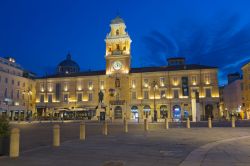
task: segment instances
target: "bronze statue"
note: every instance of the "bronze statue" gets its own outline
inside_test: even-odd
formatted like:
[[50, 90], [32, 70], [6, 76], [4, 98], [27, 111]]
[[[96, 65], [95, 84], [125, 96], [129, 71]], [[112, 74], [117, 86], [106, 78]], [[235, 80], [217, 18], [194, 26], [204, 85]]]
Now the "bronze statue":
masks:
[[99, 98], [99, 103], [102, 103], [103, 101], [103, 99], [104, 95], [102, 91], [100, 90], [98, 94]]

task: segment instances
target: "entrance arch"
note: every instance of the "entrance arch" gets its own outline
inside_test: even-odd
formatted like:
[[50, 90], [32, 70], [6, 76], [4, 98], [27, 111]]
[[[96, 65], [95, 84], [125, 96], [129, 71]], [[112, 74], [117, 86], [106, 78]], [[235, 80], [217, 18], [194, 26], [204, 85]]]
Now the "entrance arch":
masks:
[[151, 107], [149, 105], [145, 105], [143, 109], [144, 114], [147, 119], [148, 117], [151, 113]]
[[117, 119], [122, 119], [122, 107], [120, 106], [116, 106], [114, 110], [114, 118]]
[[211, 104], [207, 104], [205, 107], [205, 120], [208, 120], [209, 117], [213, 118], [213, 106]]
[[174, 105], [173, 108], [173, 117], [174, 121], [180, 121], [181, 119], [181, 107], [178, 105]]
[[137, 106], [133, 106], [131, 107], [132, 119], [135, 120], [139, 118], [138, 107]]
[[167, 118], [168, 117], [168, 113], [167, 106], [165, 105], [161, 105], [160, 108], [160, 117], [163, 118]]

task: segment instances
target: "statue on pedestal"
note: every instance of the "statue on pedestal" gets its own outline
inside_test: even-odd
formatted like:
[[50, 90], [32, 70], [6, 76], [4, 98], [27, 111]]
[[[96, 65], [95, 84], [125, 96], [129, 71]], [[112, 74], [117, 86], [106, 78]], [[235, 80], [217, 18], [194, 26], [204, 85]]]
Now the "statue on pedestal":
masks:
[[98, 102], [99, 100], [99, 104], [100, 102], [102, 105], [104, 95], [102, 91], [100, 90], [98, 94], [99, 98]]

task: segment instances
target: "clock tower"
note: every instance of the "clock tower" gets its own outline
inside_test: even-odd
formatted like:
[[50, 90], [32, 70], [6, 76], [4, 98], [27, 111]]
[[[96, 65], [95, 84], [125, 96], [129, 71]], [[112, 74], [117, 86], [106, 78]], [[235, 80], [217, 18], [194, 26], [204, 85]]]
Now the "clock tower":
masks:
[[106, 74], [108, 75], [117, 74], [117, 73], [121, 74], [125, 74], [129, 73], [131, 60], [130, 49], [131, 42], [132, 42], [127, 32], [126, 31], [126, 27], [125, 23], [121, 17], [117, 16], [116, 18], [112, 20], [110, 25], [111, 29], [109, 33], [107, 35], [105, 40], [106, 46], [106, 53], [105, 57], [106, 61]]

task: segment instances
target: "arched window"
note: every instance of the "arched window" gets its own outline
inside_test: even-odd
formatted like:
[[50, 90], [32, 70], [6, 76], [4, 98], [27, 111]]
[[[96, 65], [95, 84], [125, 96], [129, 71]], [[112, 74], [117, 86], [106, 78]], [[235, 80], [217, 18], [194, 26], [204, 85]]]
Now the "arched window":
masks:
[[116, 35], [119, 35], [119, 30], [117, 28], [116, 33]]
[[167, 106], [165, 105], [161, 105], [160, 108], [160, 114], [161, 118], [167, 118], [168, 117], [168, 113]]

